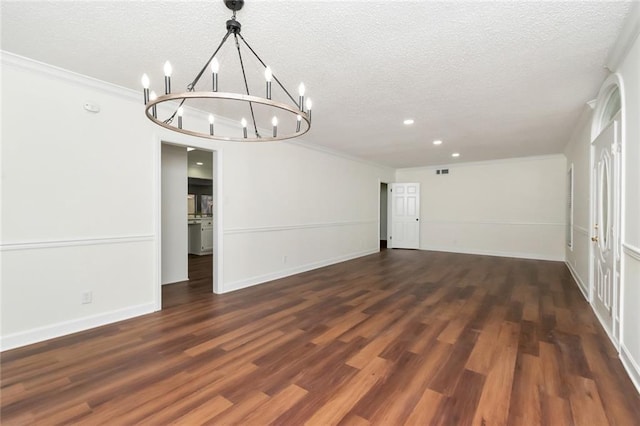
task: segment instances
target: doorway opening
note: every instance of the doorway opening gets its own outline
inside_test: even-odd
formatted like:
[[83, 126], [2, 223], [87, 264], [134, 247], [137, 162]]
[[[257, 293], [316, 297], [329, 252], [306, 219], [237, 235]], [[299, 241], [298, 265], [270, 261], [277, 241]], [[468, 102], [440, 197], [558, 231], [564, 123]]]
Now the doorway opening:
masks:
[[159, 309], [165, 309], [210, 296], [215, 290], [215, 280], [219, 257], [216, 249], [217, 233], [219, 219], [217, 197], [218, 192], [217, 153], [213, 151], [191, 148], [162, 142], [161, 147], [160, 208], [161, 212], [160, 281]]
[[380, 193], [379, 200], [380, 198], [379, 229], [379, 234], [380, 236], [379, 249], [384, 251], [387, 247], [388, 229], [388, 184], [381, 181], [380, 186]]

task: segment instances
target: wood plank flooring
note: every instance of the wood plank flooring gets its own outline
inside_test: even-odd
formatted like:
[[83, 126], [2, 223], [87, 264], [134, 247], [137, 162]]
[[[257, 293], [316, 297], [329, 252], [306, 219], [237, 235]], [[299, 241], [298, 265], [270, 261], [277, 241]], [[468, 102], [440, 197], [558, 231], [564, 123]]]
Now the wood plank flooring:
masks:
[[212, 275], [212, 255], [201, 256], [189, 254], [188, 261], [188, 269], [189, 281], [162, 286], [162, 309], [171, 308], [175, 306], [196, 301], [211, 294], [213, 286]]
[[211, 266], [207, 258], [190, 259], [197, 267], [191, 274], [193, 282], [164, 287], [164, 311], [2, 353], [1, 424], [100, 424], [325, 425], [640, 425], [640, 397], [623, 370], [614, 350], [563, 263], [419, 251], [386, 250], [376, 254], [225, 295], [209, 295]]

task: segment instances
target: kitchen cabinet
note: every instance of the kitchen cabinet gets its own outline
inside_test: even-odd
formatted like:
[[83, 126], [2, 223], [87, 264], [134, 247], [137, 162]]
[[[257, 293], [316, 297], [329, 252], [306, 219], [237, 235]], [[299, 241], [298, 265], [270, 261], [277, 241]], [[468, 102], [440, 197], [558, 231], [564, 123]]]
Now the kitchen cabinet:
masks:
[[204, 217], [206, 218], [189, 219], [188, 223], [189, 235], [189, 254], [202, 255], [211, 254], [213, 250], [213, 218], [209, 217]]

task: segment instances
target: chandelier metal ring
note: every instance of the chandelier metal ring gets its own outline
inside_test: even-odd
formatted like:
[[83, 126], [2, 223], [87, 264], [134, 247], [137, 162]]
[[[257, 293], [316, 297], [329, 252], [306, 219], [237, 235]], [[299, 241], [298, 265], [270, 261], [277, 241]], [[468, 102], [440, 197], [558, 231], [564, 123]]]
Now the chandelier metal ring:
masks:
[[[311, 127], [311, 122], [307, 113], [287, 104], [256, 96], [225, 92], [200, 92], [191, 92], [173, 93], [166, 95], [158, 96], [156, 100], [151, 100], [146, 106], [146, 115], [148, 119], [161, 126], [170, 130], [194, 136], [216, 140], [226, 141], [247, 142], [264, 142], [284, 140], [298, 137], [308, 132]], [[188, 99], [217, 99], [230, 100], [253, 103], [265, 105], [289, 112], [295, 116], [299, 116], [306, 124], [305, 128], [295, 133], [278, 135], [278, 137], [262, 136], [246, 137], [239, 137], [216, 135], [209, 135], [202, 132], [198, 132], [183, 128], [179, 129], [169, 123], [154, 117], [153, 112], [153, 107], [166, 102], [175, 101], [183, 102]]]

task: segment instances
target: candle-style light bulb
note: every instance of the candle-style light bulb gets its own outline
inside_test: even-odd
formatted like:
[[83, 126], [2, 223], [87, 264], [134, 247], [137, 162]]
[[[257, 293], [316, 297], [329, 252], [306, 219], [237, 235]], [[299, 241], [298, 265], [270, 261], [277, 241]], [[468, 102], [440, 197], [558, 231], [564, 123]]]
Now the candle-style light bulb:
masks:
[[218, 59], [214, 57], [211, 62], [210, 65], [211, 70], [212, 74], [212, 88], [213, 92], [217, 92], [218, 90], [218, 80], [219, 64]]
[[184, 111], [183, 107], [179, 107], [177, 111], [178, 121], [178, 128], [181, 129], [182, 129], [182, 119], [184, 112]]
[[277, 132], [278, 120], [276, 116], [275, 115], [272, 119], [273, 132], [273, 136], [274, 138], [277, 137]]
[[273, 75], [270, 67], [268, 66], [267, 66], [264, 73], [266, 82], [266, 97], [267, 99], [271, 99], [272, 93], [272, 81]]
[[148, 103], [149, 99], [149, 89], [150, 81], [148, 75], [144, 72], [141, 79], [141, 83], [143, 87], [143, 92], [144, 102], [145, 106]]
[[304, 83], [300, 83], [298, 90], [299, 92], [299, 106], [300, 110], [304, 112], [304, 97], [306, 89]]
[[[149, 95], [149, 99], [153, 102], [157, 100], [157, 95], [155, 91], [151, 91]], [[153, 105], [152, 110], [152, 114], [154, 118], [157, 118], [157, 112], [156, 105]]]
[[172, 67], [169, 61], [166, 61], [164, 65], [165, 83], [165, 94], [169, 94], [171, 91], [171, 81]]
[[208, 116], [210, 127], [210, 135], [214, 136], [214, 118], [213, 114], [209, 114], [209, 118]]
[[241, 121], [241, 126], [242, 124], [244, 138], [247, 138], [247, 122], [245, 118], [242, 118]]
[[214, 57], [211, 62], [210, 65], [212, 73], [218, 73], [220, 65], [218, 60]]
[[311, 119], [312, 102], [310, 98], [306, 100], [306, 108], [309, 119], [310, 121]]
[[302, 118], [301, 115], [297, 115], [296, 132], [300, 132]]

